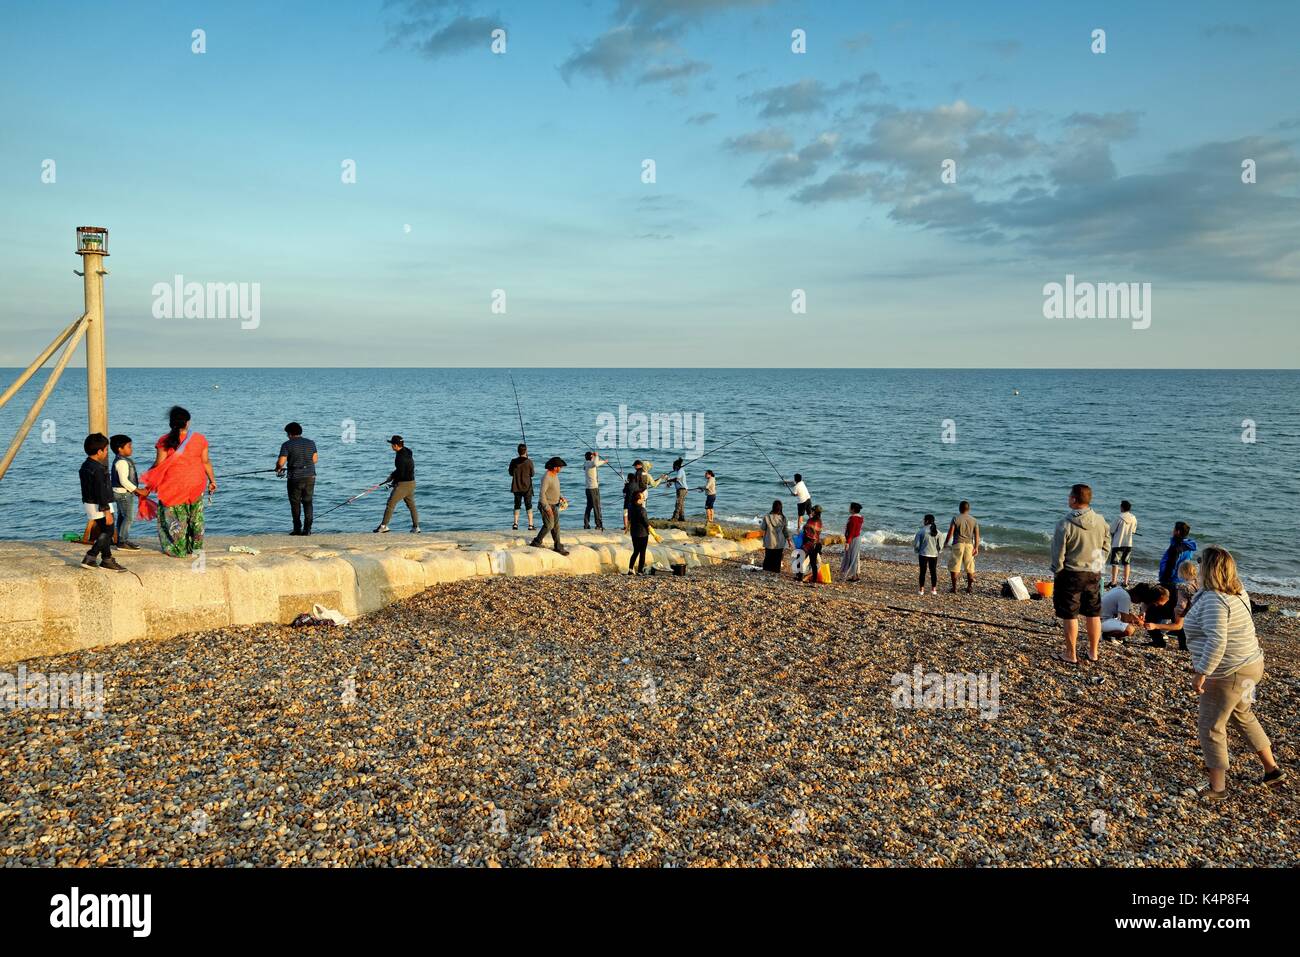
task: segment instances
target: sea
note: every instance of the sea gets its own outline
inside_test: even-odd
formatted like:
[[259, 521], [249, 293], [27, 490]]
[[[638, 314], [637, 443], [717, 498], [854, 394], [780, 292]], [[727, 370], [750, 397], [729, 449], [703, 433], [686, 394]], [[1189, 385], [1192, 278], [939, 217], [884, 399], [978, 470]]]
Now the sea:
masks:
[[[779, 498], [793, 514], [793, 499], [781, 482], [801, 473], [832, 532], [843, 526], [851, 502], [861, 503], [870, 553], [910, 561], [910, 543], [926, 512], [935, 514], [942, 532], [964, 498], [981, 524], [987, 566], [1041, 573], [1054, 525], [1064, 513], [1071, 483], [1090, 483], [1095, 508], [1112, 521], [1127, 498], [1139, 522], [1133, 561], [1139, 576], [1150, 576], [1177, 520], [1188, 522], [1199, 545], [1223, 544], [1237, 556], [1243, 576], [1254, 590], [1300, 595], [1300, 519], [1296, 508], [1300, 462], [1300, 371], [618, 369], [117, 368], [109, 371], [110, 431], [132, 436], [140, 469], [148, 468], [172, 404], [183, 405], [209, 442], [219, 485], [206, 513], [209, 535], [284, 532], [291, 526], [283, 479], [263, 470], [273, 468], [288, 421], [298, 421], [319, 448], [316, 531], [370, 532], [381, 518], [384, 490], [341, 504], [386, 477], [394, 464], [387, 439], [400, 433], [415, 455], [421, 523], [425, 531], [510, 528], [512, 504], [508, 465], [523, 434], [538, 468], [553, 455], [566, 460], [561, 486], [570, 503], [561, 527], [582, 527], [584, 452], [593, 447], [612, 463], [600, 473], [607, 526], [621, 526], [621, 479], [635, 458], [648, 459], [659, 474], [683, 457], [690, 486], [703, 486], [705, 468], [716, 472], [718, 519], [754, 523]], [[0, 539], [54, 539], [84, 527], [77, 474], [86, 426], [85, 375], [68, 368], [0, 487]], [[43, 381], [44, 371], [0, 412], [0, 438], [7, 444]], [[673, 495], [657, 491], [650, 499], [651, 518], [670, 515]], [[703, 514], [703, 493], [691, 492], [687, 514]], [[394, 534], [408, 534], [404, 507], [393, 522]], [[136, 538], [150, 540], [150, 529], [137, 527]]]

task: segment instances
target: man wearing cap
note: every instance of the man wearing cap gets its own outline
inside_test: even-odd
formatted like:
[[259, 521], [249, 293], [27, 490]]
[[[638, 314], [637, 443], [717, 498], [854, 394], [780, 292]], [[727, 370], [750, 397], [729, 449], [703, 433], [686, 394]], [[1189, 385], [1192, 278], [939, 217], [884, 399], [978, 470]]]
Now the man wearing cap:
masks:
[[415, 500], [415, 470], [412, 452], [404, 444], [403, 437], [394, 434], [388, 442], [395, 453], [394, 469], [386, 481], [392, 487], [381, 523], [375, 530], [376, 533], [386, 533], [390, 530], [388, 524], [398, 502], [405, 502], [410, 512], [412, 524], [411, 533], [419, 533], [420, 529], [417, 506]]
[[537, 535], [529, 544], [534, 547], [545, 547], [542, 543], [548, 531], [552, 537], [554, 550], [561, 555], [569, 555], [568, 551], [561, 545], [559, 529], [559, 512], [567, 503], [561, 494], [559, 475], [561, 469], [567, 464], [562, 458], [552, 457], [545, 463], [546, 471], [541, 482], [540, 497], [539, 501], [543, 524]]

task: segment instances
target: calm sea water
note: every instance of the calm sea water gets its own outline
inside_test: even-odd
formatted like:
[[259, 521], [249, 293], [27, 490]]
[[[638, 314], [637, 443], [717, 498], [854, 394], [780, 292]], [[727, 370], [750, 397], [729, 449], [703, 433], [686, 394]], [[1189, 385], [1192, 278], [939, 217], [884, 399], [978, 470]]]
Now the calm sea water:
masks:
[[[719, 517], [753, 520], [783, 494], [776, 473], [759, 452], [760, 446], [787, 477], [801, 471], [833, 530], [843, 525], [850, 500], [862, 502], [870, 541], [885, 553], [901, 553], [927, 510], [944, 526], [962, 497], [971, 500], [991, 555], [1010, 562], [1042, 559], [1071, 482], [1091, 483], [1097, 509], [1113, 520], [1121, 498], [1132, 499], [1140, 524], [1134, 559], [1144, 569], [1157, 562], [1175, 520], [1188, 520], [1200, 545], [1217, 542], [1232, 548], [1254, 588], [1300, 591], [1296, 472], [1300, 453], [1300, 371], [690, 370], [547, 369], [515, 371], [531, 455], [539, 462], [556, 453], [570, 462], [562, 483], [575, 508], [564, 514], [566, 527], [581, 526], [583, 440], [596, 445], [601, 414], [702, 414], [705, 450], [733, 442], [687, 471], [693, 485], [708, 466], [717, 472]], [[111, 427], [136, 439], [138, 462], [147, 468], [171, 403], [185, 405], [210, 443], [218, 477], [274, 465], [286, 421], [299, 420], [320, 448], [317, 514], [387, 476], [393, 462], [386, 438], [400, 432], [415, 453], [422, 522], [426, 530], [510, 527], [508, 466], [521, 430], [506, 370], [435, 369], [115, 369], [109, 376]], [[83, 528], [77, 477], [86, 418], [84, 372], [69, 369], [0, 489], [0, 538], [51, 538]], [[214, 534], [283, 531], [290, 526], [283, 482], [271, 476], [225, 479], [207, 515]], [[318, 519], [319, 531], [369, 531], [377, 522], [384, 500], [376, 493]], [[0, 413], [0, 438], [8, 441], [40, 384], [38, 379]], [[606, 457], [627, 467], [636, 456], [653, 458], [657, 472], [669, 468], [675, 449], [612, 448]], [[620, 481], [606, 469], [601, 475], [608, 516], [618, 518]], [[651, 516], [671, 513], [670, 494], [651, 499]], [[1243, 442], [1243, 419], [1255, 423], [1255, 442]], [[691, 513], [702, 513], [703, 495], [691, 494]]]

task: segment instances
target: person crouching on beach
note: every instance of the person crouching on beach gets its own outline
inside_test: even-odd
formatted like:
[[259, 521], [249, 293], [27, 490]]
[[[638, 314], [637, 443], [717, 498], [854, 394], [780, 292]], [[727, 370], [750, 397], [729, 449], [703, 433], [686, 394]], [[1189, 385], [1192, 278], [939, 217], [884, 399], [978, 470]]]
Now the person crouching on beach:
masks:
[[759, 522], [763, 532], [764, 559], [762, 567], [764, 571], [780, 574], [784, 551], [789, 543], [788, 519], [783, 513], [783, 503], [778, 499], [773, 502], [771, 511]]
[[[1169, 592], [1161, 586], [1145, 583], [1140, 583], [1131, 589], [1126, 587], [1111, 587], [1103, 596], [1101, 602], [1102, 634], [1109, 641], [1118, 643], [1146, 627], [1146, 610], [1147, 606], [1160, 607], [1169, 600]], [[1134, 609], [1134, 603], [1144, 606], [1140, 612]]]
[[539, 502], [543, 524], [537, 535], [529, 544], [533, 547], [545, 547], [542, 543], [549, 530], [551, 535], [554, 549], [559, 555], [569, 555], [568, 551], [562, 546], [560, 535], [560, 512], [568, 503], [561, 495], [559, 474], [561, 469], [567, 464], [562, 458], [552, 457], [546, 463], [546, 472], [541, 483]]
[[1074, 484], [1067, 499], [1070, 510], [1056, 525], [1051, 546], [1052, 569], [1054, 573], [1053, 602], [1056, 615], [1062, 622], [1064, 653], [1057, 653], [1058, 660], [1077, 665], [1078, 617], [1085, 618], [1088, 641], [1087, 661], [1097, 662], [1101, 632], [1101, 576], [1110, 545], [1110, 532], [1103, 516], [1091, 509], [1092, 490], [1087, 484]]
[[918, 574], [918, 595], [925, 595], [925, 579], [928, 570], [931, 584], [930, 589], [931, 595], [937, 595], [937, 563], [941, 548], [941, 544], [935, 518], [932, 514], [926, 514], [923, 520], [923, 525], [914, 538], [914, 550], [918, 558], [919, 569]]
[[[629, 526], [633, 549], [629, 561], [629, 575], [644, 573], [646, 560], [646, 554], [650, 533], [650, 521], [645, 505], [646, 495], [644, 491], [636, 490], [632, 501], [628, 508]], [[634, 567], [639, 562], [639, 567]]]
[[203, 492], [215, 493], [218, 488], [210, 458], [207, 440], [202, 434], [190, 429], [190, 414], [183, 407], [175, 406], [169, 410], [170, 431], [159, 438], [155, 446], [156, 458], [154, 466], [140, 477], [140, 485], [156, 491], [159, 503], [157, 522], [160, 547], [164, 554], [174, 557], [186, 557], [203, 552], [205, 537]]
[[863, 524], [862, 507], [860, 503], [854, 502], [850, 504], [850, 515], [846, 523], [844, 535], [845, 541], [840, 573], [843, 580], [855, 582], [860, 580], [859, 567], [860, 552], [862, 543], [861, 534]]
[[802, 530], [803, 534], [803, 548], [807, 561], [807, 575], [804, 580], [808, 583], [813, 584], [817, 583], [817, 576], [820, 555], [822, 550], [822, 535], [823, 527], [821, 506], [814, 506], [811, 515], [805, 522]]
[[392, 487], [381, 522], [374, 532], [379, 533], [388, 533], [390, 521], [396, 506], [400, 502], [404, 502], [410, 514], [412, 524], [411, 533], [417, 533], [421, 531], [415, 496], [415, 469], [412, 451], [404, 445], [404, 439], [399, 435], [393, 435], [388, 442], [395, 454], [394, 468], [385, 482]]
[[1226, 732], [1227, 721], [1231, 718], [1262, 762], [1265, 772], [1259, 783], [1272, 786], [1281, 782], [1285, 774], [1275, 761], [1270, 742], [1252, 710], [1256, 689], [1264, 674], [1264, 656], [1256, 637], [1250, 598], [1239, 579], [1235, 560], [1225, 548], [1210, 545], [1201, 556], [1202, 586], [1186, 615], [1185, 626], [1194, 669], [1192, 689], [1198, 696], [1198, 734], [1208, 780], [1196, 788], [1203, 801], [1216, 802], [1226, 798], [1226, 771], [1229, 765]]
[[705, 505], [706, 523], [713, 524], [715, 516], [716, 490], [716, 476], [712, 469], [705, 471], [705, 482], [704, 491], [706, 496]]
[[980, 534], [978, 522], [970, 512], [970, 503], [964, 500], [959, 503], [959, 513], [952, 518], [942, 548], [951, 548], [948, 566], [951, 577], [951, 593], [956, 594], [959, 571], [965, 571], [967, 581], [966, 594], [972, 594], [975, 577], [975, 560], [979, 554]]

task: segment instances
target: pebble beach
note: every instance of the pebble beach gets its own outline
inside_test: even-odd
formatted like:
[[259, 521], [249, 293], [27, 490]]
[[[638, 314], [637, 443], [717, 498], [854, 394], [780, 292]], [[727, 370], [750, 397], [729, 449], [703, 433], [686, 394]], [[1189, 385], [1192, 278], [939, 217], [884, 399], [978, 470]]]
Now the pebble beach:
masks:
[[[1177, 649], [1103, 643], [1098, 664], [1070, 666], [1051, 660], [1060, 642], [1049, 601], [1013, 602], [998, 596], [1000, 577], [989, 574], [971, 595], [917, 596], [913, 566], [864, 559], [862, 583], [807, 586], [728, 563], [687, 575], [482, 578], [442, 585], [340, 628], [263, 626], [220, 630], [27, 661], [29, 671], [103, 672], [106, 702], [100, 721], [58, 711], [0, 711], [0, 863], [9, 866], [1103, 866], [1295, 866], [1300, 863], [1294, 729], [1300, 725], [1300, 620], [1278, 614], [1297, 600], [1255, 595], [1274, 609], [1256, 616], [1268, 668], [1255, 708], [1292, 780], [1277, 790], [1258, 787], [1259, 765], [1231, 730], [1230, 800], [1208, 808], [1185, 792], [1201, 779], [1188, 656]], [[996, 709], [897, 706], [896, 681], [919, 671], [998, 676]]]

